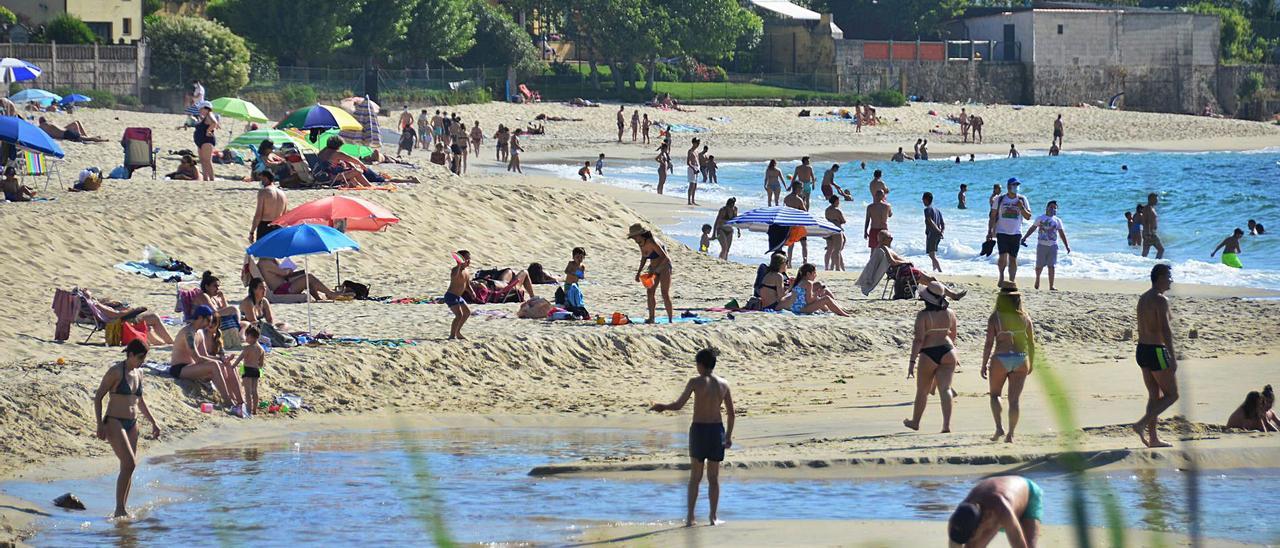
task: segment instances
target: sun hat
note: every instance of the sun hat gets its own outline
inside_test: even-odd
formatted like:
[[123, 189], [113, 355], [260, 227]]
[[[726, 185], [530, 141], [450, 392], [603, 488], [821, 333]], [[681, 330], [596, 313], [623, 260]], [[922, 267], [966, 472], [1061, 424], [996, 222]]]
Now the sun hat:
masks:
[[648, 231], [639, 223], [634, 223], [629, 229], [627, 237], [628, 239], [637, 237], [643, 234]]
[[928, 303], [938, 306], [944, 306], [946, 302], [946, 288], [942, 283], [935, 280], [926, 285], [919, 286], [918, 293], [919, 298]]

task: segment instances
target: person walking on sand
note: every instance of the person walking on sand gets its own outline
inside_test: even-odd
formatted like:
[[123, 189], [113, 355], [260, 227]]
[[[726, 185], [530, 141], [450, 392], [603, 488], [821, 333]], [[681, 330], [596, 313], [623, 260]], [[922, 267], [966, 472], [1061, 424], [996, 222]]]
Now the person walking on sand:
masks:
[[[949, 433], [952, 410], [951, 381], [959, 361], [953, 347], [957, 336], [957, 316], [949, 308], [946, 297], [947, 289], [941, 282], [933, 281], [919, 289], [919, 294], [926, 307], [918, 313], [915, 322], [913, 343], [909, 358], [908, 379], [916, 378], [916, 390], [912, 418], [903, 421], [904, 426], [912, 430], [918, 430], [930, 393], [935, 387], [940, 395], [943, 418], [942, 433]], [[925, 357], [920, 362], [919, 377], [915, 375], [917, 359], [921, 356]]]
[[714, 224], [714, 229], [713, 233], [719, 244], [720, 249], [719, 258], [723, 260], [728, 260], [730, 250], [736, 229], [740, 237], [740, 229], [726, 223], [738, 217], [738, 210], [736, 206], [736, 198], [729, 198], [726, 203], [718, 212]]
[[1025, 245], [1026, 240], [1034, 233], [1038, 231], [1038, 239], [1035, 268], [1036, 276], [1035, 289], [1039, 290], [1042, 271], [1047, 267], [1048, 271], [1049, 287], [1051, 291], [1057, 290], [1054, 286], [1058, 247], [1057, 243], [1059, 236], [1068, 254], [1070, 253], [1070, 248], [1062, 221], [1056, 216], [1057, 210], [1057, 200], [1047, 202], [1045, 214], [1036, 219], [1021, 240], [1021, 244]]
[[263, 171], [258, 174], [262, 187], [257, 194], [257, 202], [249, 234], [250, 244], [281, 227], [272, 223], [286, 212], [288, 208], [287, 198], [281, 189], [275, 184], [274, 177], [270, 171]]
[[625, 119], [624, 115], [625, 105], [620, 105], [616, 114], [617, 136], [617, 143], [623, 143], [623, 136], [625, 128]]
[[[132, 477], [138, 463], [138, 446], [139, 430], [137, 424], [138, 411], [151, 423], [151, 439], [159, 439], [160, 427], [143, 399], [143, 376], [141, 368], [147, 359], [148, 347], [140, 340], [133, 340], [124, 349], [125, 359], [106, 371], [94, 396], [94, 410], [96, 438], [109, 442], [120, 463], [120, 468], [116, 486], [116, 506], [113, 517], [128, 517], [126, 505], [132, 485]], [[105, 414], [102, 405], [104, 397], [108, 399]]]
[[[634, 280], [645, 285], [647, 295], [648, 315], [646, 323], [650, 324], [655, 323], [656, 305], [655, 293], [660, 287], [669, 323], [673, 321], [673, 310], [670, 294], [670, 287], [672, 279], [672, 263], [665, 249], [654, 237], [651, 231], [647, 230], [637, 222], [630, 227], [627, 238], [637, 242], [642, 257]], [[646, 273], [646, 262], [648, 266]]]
[[693, 138], [691, 146], [687, 151], [686, 158], [688, 191], [687, 192], [687, 205], [691, 205], [696, 206], [696, 192], [700, 165], [698, 161], [697, 149], [700, 143], [699, 138]]
[[764, 181], [764, 187], [767, 197], [767, 206], [774, 206], [781, 205], [781, 195], [784, 176], [782, 172], [777, 166], [777, 161], [771, 159], [766, 169]]
[[1138, 337], [1135, 358], [1141, 370], [1148, 395], [1145, 414], [1131, 427], [1146, 447], [1169, 447], [1172, 445], [1159, 439], [1157, 431], [1159, 415], [1170, 407], [1178, 398], [1176, 354], [1172, 332], [1169, 302], [1165, 294], [1170, 289], [1172, 282], [1171, 266], [1162, 262], [1152, 268], [1150, 276], [1152, 288], [1139, 297], [1137, 309]]
[[[723, 378], [713, 375], [719, 352], [713, 348], [705, 348], [696, 354], [695, 359], [698, 376], [689, 380], [677, 400], [668, 404], [652, 404], [650, 411], [660, 412], [681, 410], [692, 395], [694, 399], [694, 409], [689, 432], [690, 479], [687, 490], [687, 508], [686, 527], [693, 527], [695, 520], [695, 508], [700, 484], [705, 469], [708, 482], [708, 496], [710, 503], [709, 523], [713, 526], [718, 524], [717, 515], [719, 499], [719, 467], [724, 458], [725, 450], [732, 446], [735, 412], [730, 386]], [[721, 407], [724, 408], [726, 420], [722, 420]]]
[[1060, 150], [1063, 144], [1064, 130], [1064, 125], [1062, 119], [1062, 114], [1059, 113], [1054, 123], [1051, 145], [1057, 146]]
[[1163, 259], [1164, 248], [1160, 239], [1157, 233], [1158, 225], [1158, 215], [1155, 207], [1159, 200], [1157, 194], [1153, 192], [1148, 194], [1148, 202], [1143, 210], [1142, 221], [1142, 257], [1147, 257], [1152, 246], [1156, 249], [1156, 260]]
[[[845, 270], [842, 253], [846, 240], [843, 232], [839, 232], [826, 237], [827, 246], [824, 263], [826, 270]], [[840, 194], [832, 194], [828, 199], [830, 205], [825, 212], [825, 218], [830, 222], [841, 228], [847, 223], [840, 206], [841, 198]]]
[[997, 262], [1001, 282], [1005, 281], [1006, 269], [1010, 283], [1016, 281], [1017, 257], [1021, 242], [1023, 220], [1032, 216], [1028, 201], [1025, 196], [1017, 193], [1021, 181], [1015, 178], [1010, 178], [1006, 183], [1007, 193], [994, 198], [989, 218], [987, 240], [996, 240], [999, 254]]
[[867, 241], [869, 249], [879, 248], [880, 242], [878, 235], [881, 231], [888, 231], [888, 219], [892, 216], [892, 206], [885, 201], [885, 191], [877, 189], [874, 193], [874, 201], [867, 206], [864, 222], [864, 237]]
[[[991, 440], [996, 442], [1003, 436], [1006, 443], [1012, 443], [1020, 413], [1020, 399], [1027, 377], [1033, 370], [1036, 350], [1034, 336], [1034, 326], [1031, 318], [1024, 310], [1021, 296], [1016, 285], [1011, 282], [1001, 282], [995, 308], [988, 321], [982, 359], [981, 377], [989, 380], [989, 393], [991, 409], [996, 428]], [[1007, 380], [1009, 386], [1008, 397], [1008, 414], [1009, 426], [1007, 435], [1002, 425], [1000, 396]]]
[[516, 129], [510, 138], [509, 147], [509, 161], [507, 171], [510, 172], [523, 173], [521, 168], [519, 154], [524, 150], [520, 144], [519, 138], [523, 133], [523, 129]]
[[936, 256], [939, 244], [944, 237], [945, 221], [940, 209], [933, 207], [933, 196], [931, 192], [925, 192], [922, 197], [924, 212], [926, 243], [926, 254], [930, 257], [934, 271], [941, 272], [940, 263]]
[[1238, 256], [1241, 252], [1240, 241], [1244, 234], [1244, 229], [1236, 228], [1231, 236], [1227, 237], [1214, 248], [1210, 256], [1214, 257], [1220, 248], [1223, 252], [1222, 261], [1229, 266], [1234, 266], [1228, 262], [1239, 264], [1237, 257], [1233, 262], [1231, 257]]
[[966, 546], [985, 547], [1002, 531], [1006, 534], [1010, 546], [1020, 548], [1036, 546], [1043, 517], [1042, 489], [1034, 481], [1021, 476], [1009, 475], [990, 477], [979, 481], [953, 513], [948, 521], [948, 535], [953, 546]]
[[443, 298], [444, 304], [454, 313], [455, 317], [451, 324], [448, 340], [466, 340], [461, 333], [461, 329], [471, 315], [471, 311], [464, 298], [471, 291], [470, 282], [471, 276], [468, 269], [471, 262], [471, 256], [468, 250], [458, 250], [454, 255], [456, 263], [451, 269], [448, 289]]

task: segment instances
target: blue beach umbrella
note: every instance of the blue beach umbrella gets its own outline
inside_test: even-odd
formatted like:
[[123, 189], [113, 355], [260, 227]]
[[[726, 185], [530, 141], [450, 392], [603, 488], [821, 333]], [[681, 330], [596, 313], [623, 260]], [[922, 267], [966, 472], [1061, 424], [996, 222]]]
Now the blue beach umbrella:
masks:
[[15, 58], [4, 58], [0, 60], [0, 82], [9, 83], [31, 80], [38, 78], [43, 71], [38, 66], [26, 61]]
[[[277, 259], [302, 255], [304, 259], [304, 271], [308, 267], [307, 256], [315, 254], [333, 254], [344, 250], [359, 251], [359, 244], [341, 232], [329, 226], [314, 224], [302, 224], [277, 229], [257, 241], [245, 250], [251, 256]], [[311, 319], [310, 298], [308, 298], [307, 311], [308, 332], [312, 332]], [[309, 285], [310, 275], [307, 279], [307, 294], [311, 294]]]
[[59, 145], [46, 133], [38, 127], [33, 125], [18, 117], [6, 116], [0, 116], [0, 141], [12, 144], [20, 148], [53, 156], [63, 158], [65, 154]]
[[63, 106], [76, 103], [92, 102], [92, 98], [84, 95], [78, 94], [72, 94], [62, 98], [59, 102]]
[[43, 105], [47, 105], [52, 102], [62, 100], [61, 96], [42, 89], [31, 88], [23, 90], [11, 96], [9, 99], [18, 104], [23, 104], [31, 101], [35, 101]]
[[733, 225], [753, 231], [767, 232], [771, 226], [802, 227], [806, 229], [807, 235], [818, 236], [827, 236], [838, 233], [843, 232], [841, 228], [825, 220], [819, 219], [808, 212], [784, 206], [772, 206], [750, 210], [727, 222], [728, 225]]

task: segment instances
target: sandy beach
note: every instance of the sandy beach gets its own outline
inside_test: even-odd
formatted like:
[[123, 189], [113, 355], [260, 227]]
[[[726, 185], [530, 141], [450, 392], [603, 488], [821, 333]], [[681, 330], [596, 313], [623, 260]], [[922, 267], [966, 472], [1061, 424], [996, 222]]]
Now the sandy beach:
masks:
[[[1176, 449], [1146, 450], [1126, 427], [1140, 416], [1146, 398], [1133, 354], [1134, 305], [1147, 282], [1061, 279], [1058, 293], [1027, 291], [1025, 301], [1050, 365], [1028, 382], [1018, 437], [1012, 445], [987, 441], [993, 426], [978, 362], [995, 291], [995, 276], [945, 278], [971, 294], [952, 305], [959, 319], [957, 392], [952, 434], [938, 434], [940, 411], [932, 399], [920, 434], [903, 429], [915, 386], [904, 377], [917, 302], [863, 298], [854, 284], [858, 272], [820, 274], [853, 314], [848, 318], [707, 311], [749, 297], [755, 268], [708, 257], [672, 244], [674, 305], [714, 321], [704, 324], [606, 326], [515, 319], [516, 304], [482, 306], [465, 328], [469, 342], [445, 341], [452, 315], [441, 305], [358, 301], [311, 305], [315, 330], [376, 341], [274, 350], [260, 393], [300, 393], [312, 409], [295, 418], [269, 417], [248, 421], [198, 411], [199, 404], [217, 397], [211, 390], [148, 373], [145, 398], [164, 429], [160, 441], [142, 441], [143, 459], [177, 450], [297, 429], [354, 427], [404, 414], [412, 424], [464, 424], [471, 421], [530, 426], [607, 426], [679, 432], [687, 428], [688, 414], [645, 414], [649, 402], [673, 399], [693, 371], [692, 354], [710, 344], [722, 349], [720, 372], [736, 387], [738, 431], [726, 475], [834, 477], [988, 473], [1054, 467], [1053, 456], [1068, 448], [1086, 452], [1092, 467], [1174, 468], [1192, 461], [1210, 468], [1280, 467], [1280, 437], [1222, 428], [1247, 391], [1279, 382], [1280, 302], [1275, 291], [1177, 284], [1171, 294], [1184, 393], [1160, 427]], [[214, 183], [152, 180], [148, 169], [127, 181], [107, 180], [99, 192], [71, 193], [50, 185], [47, 202], [0, 204], [0, 229], [14, 237], [0, 251], [8, 275], [0, 290], [0, 416], [0, 479], [35, 479], [109, 473], [117, 465], [108, 445], [94, 438], [91, 397], [105, 369], [122, 355], [77, 326], [66, 343], [54, 342], [53, 291], [78, 287], [173, 316], [175, 285], [115, 270], [113, 264], [142, 259], [143, 247], [154, 244], [199, 271], [212, 270], [233, 303], [244, 297], [239, 278], [257, 185], [240, 181], [249, 168], [220, 166]], [[632, 223], [661, 226], [687, 211], [682, 198], [536, 176], [500, 176], [488, 142], [469, 176], [457, 177], [413, 154], [417, 167], [387, 166], [386, 171], [420, 177], [422, 184], [358, 194], [396, 211], [402, 221], [384, 232], [353, 234], [363, 249], [341, 255], [341, 277], [367, 283], [373, 296], [441, 296], [455, 249], [469, 249], [477, 267], [524, 267], [536, 261], [559, 273], [575, 245], [588, 249], [587, 307], [594, 313], [644, 315], [644, 293], [633, 277], [639, 253], [625, 234]], [[1081, 108], [1000, 106], [975, 106], [987, 122], [987, 145], [960, 145], [958, 135], [929, 135], [935, 155], [1001, 153], [1013, 141], [1024, 147], [1047, 146], [1053, 115], [1065, 113], [1067, 148], [1119, 150], [1248, 150], [1280, 146], [1280, 126], [1242, 121]], [[887, 123], [855, 135], [851, 124], [796, 119], [799, 108], [699, 107], [691, 114], [644, 109], [656, 120], [705, 126], [718, 156], [745, 159], [853, 152], [880, 159], [944, 123], [927, 112], [958, 113], [960, 105], [919, 104], [878, 112]], [[919, 545], [936, 535], [937, 522], [873, 523], [741, 522], [719, 529], [670, 530], [666, 525], [595, 529], [583, 542], [629, 545], [716, 544]], [[652, 147], [613, 144], [613, 108], [494, 104], [448, 107], [492, 133], [498, 122], [519, 128], [539, 113], [588, 119], [581, 122], [547, 122], [547, 135], [528, 139], [525, 163], [591, 157], [652, 158]], [[180, 115], [87, 109], [73, 115], [107, 144], [64, 143], [63, 188], [86, 166], [109, 170], [123, 160], [117, 138], [124, 127], [152, 127], [161, 150], [160, 175], [175, 169], [178, 160], [167, 151], [193, 147]], [[677, 476], [688, 462], [684, 454], [660, 453], [636, 457], [547, 464], [542, 474]], [[28, 538], [42, 502], [0, 498], [0, 543]], [[1044, 373], [1055, 376], [1072, 406], [1074, 424], [1062, 424], [1050, 409]], [[276, 305], [275, 315], [295, 326], [307, 325], [306, 305]], [[329, 284], [337, 275], [332, 258], [311, 257], [307, 269]], [[318, 191], [286, 191], [292, 206], [335, 193]], [[1054, 527], [1045, 546], [1070, 537], [1069, 530]], [[851, 525], [869, 531], [861, 540], [846, 536]], [[149, 359], [168, 362], [169, 348], [159, 348]], [[536, 286], [537, 295], [550, 298], [555, 286]]]

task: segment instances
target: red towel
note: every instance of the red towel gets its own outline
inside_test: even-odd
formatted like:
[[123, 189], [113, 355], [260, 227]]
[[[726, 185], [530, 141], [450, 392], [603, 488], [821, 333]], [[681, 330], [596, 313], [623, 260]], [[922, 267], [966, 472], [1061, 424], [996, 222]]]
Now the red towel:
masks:
[[68, 339], [70, 335], [71, 326], [80, 312], [80, 300], [70, 292], [60, 289], [56, 289], [52, 305], [56, 318], [55, 340], [60, 341], [64, 341]]

